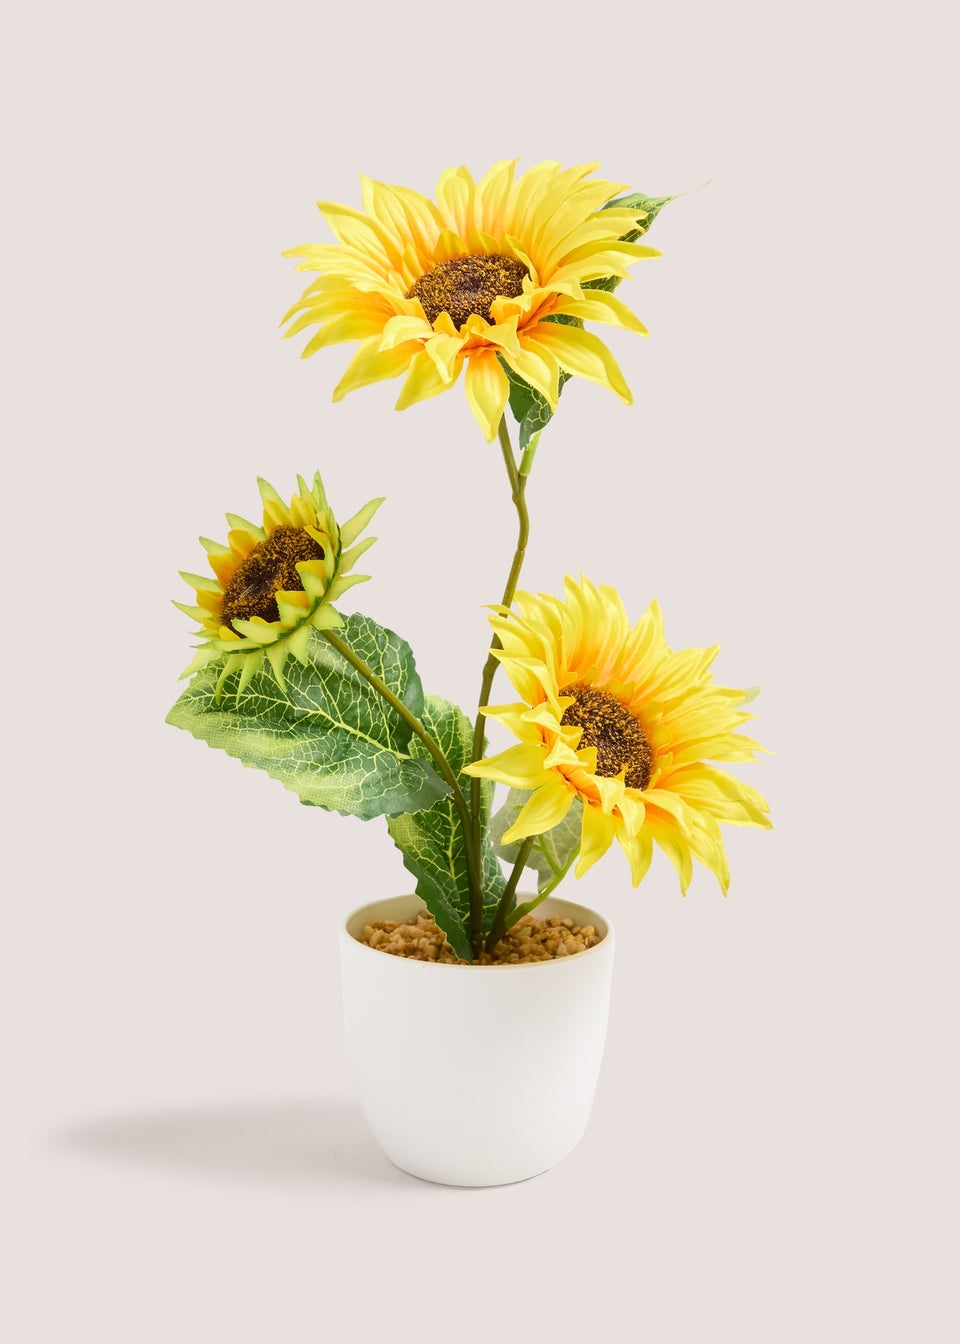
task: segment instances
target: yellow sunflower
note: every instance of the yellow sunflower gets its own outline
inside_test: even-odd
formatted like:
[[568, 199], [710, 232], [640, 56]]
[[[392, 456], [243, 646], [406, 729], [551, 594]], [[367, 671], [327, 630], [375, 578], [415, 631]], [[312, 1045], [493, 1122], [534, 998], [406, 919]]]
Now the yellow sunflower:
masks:
[[606, 290], [583, 288], [590, 280], [627, 277], [626, 265], [659, 252], [621, 237], [642, 228], [645, 211], [615, 206], [600, 208], [625, 188], [620, 184], [587, 177], [599, 166], [591, 163], [564, 170], [558, 163], [544, 161], [514, 180], [516, 161], [499, 161], [476, 183], [465, 167], [443, 173], [436, 187], [436, 204], [413, 190], [362, 178], [363, 211], [327, 202], [318, 203], [338, 243], [300, 246], [284, 254], [302, 259], [297, 269], [322, 273], [284, 317], [290, 337], [313, 325], [319, 328], [303, 351], [303, 358], [332, 343], [360, 341], [360, 347], [334, 392], [334, 401], [367, 384], [407, 374], [396, 407], [402, 409], [453, 387], [466, 361], [465, 389], [468, 402], [488, 441], [493, 439], [508, 399], [509, 384], [500, 359], [556, 408], [560, 370], [601, 383], [629, 403], [632, 396], [608, 347], [581, 326], [584, 320], [612, 323], [640, 333], [647, 331], [624, 303]]
[[241, 670], [238, 695], [266, 658], [278, 682], [283, 685], [283, 667], [288, 653], [305, 663], [311, 631], [334, 628], [342, 622], [332, 605], [349, 587], [370, 577], [348, 572], [376, 538], [357, 539], [383, 500], [372, 500], [344, 525], [337, 525], [318, 472], [311, 487], [298, 476], [299, 491], [287, 506], [273, 487], [263, 479], [257, 480], [263, 505], [263, 527], [232, 514], [225, 515], [230, 528], [226, 545], [200, 537], [215, 578], [184, 572], [180, 574], [196, 593], [197, 605], [174, 604], [201, 624], [199, 633], [207, 636], [182, 676], [186, 678], [216, 659], [225, 659], [217, 690], [232, 671]]
[[515, 611], [500, 607], [489, 619], [503, 647], [494, 651], [524, 702], [484, 711], [516, 734], [521, 744], [466, 768], [468, 773], [532, 792], [503, 841], [508, 843], [541, 833], [560, 823], [576, 798], [583, 800], [582, 839], [575, 875], [582, 876], [617, 838], [628, 857], [635, 887], [648, 872], [654, 840], [671, 859], [685, 893], [691, 879], [693, 857], [715, 874], [725, 894], [730, 877], [718, 822], [769, 827], [767, 803], [756, 790], [706, 762], [746, 762], [764, 748], [735, 730], [752, 715], [741, 711], [748, 692], [714, 686], [709, 669], [719, 648], [671, 650], [665, 641], [659, 606], [654, 602], [632, 629], [616, 591], [566, 577], [565, 600], [546, 595], [517, 594]]

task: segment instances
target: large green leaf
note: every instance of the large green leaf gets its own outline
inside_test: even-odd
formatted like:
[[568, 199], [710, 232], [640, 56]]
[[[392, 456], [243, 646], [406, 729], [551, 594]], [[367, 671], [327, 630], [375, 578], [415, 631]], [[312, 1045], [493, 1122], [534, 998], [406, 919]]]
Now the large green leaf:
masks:
[[[562, 821], [549, 830], [537, 836], [525, 865], [538, 873], [538, 891], [553, 887], [568, 869], [579, 851], [581, 842], [582, 802], [575, 800]], [[516, 861], [522, 842], [518, 841], [504, 846], [502, 836], [516, 820], [522, 807], [529, 797], [529, 792], [511, 789], [503, 805], [493, 817], [490, 826], [491, 838], [498, 854], [512, 866]]]
[[[519, 450], [521, 455], [531, 438], [542, 430], [555, 413], [544, 397], [515, 373], [501, 356], [500, 361], [509, 379], [509, 402], [511, 411], [519, 426]], [[646, 233], [664, 206], [676, 197], [653, 198], [637, 192], [608, 201], [603, 208], [633, 208], [647, 212], [643, 229], [634, 229], [623, 235], [622, 241], [633, 242]], [[611, 276], [584, 283], [583, 288], [613, 291], [620, 282], [620, 278]], [[561, 315], [543, 319], [582, 325], [579, 320]], [[560, 370], [559, 393], [570, 376], [566, 371]]]
[[[461, 821], [451, 796], [414, 815], [394, 816], [388, 819], [389, 833], [402, 853], [404, 865], [417, 879], [416, 890], [457, 954], [467, 960], [474, 959], [469, 936], [469, 891], [466, 849]], [[422, 717], [425, 727], [440, 745], [456, 775], [471, 761], [473, 727], [461, 709], [438, 697], [425, 696]], [[493, 785], [484, 780], [481, 792], [482, 867], [484, 899], [484, 931], [488, 930], [506, 883], [487, 829]], [[416, 739], [411, 742], [411, 752], [425, 754], [425, 748]], [[461, 776], [462, 786], [469, 790], [469, 778]]]
[[[215, 695], [219, 667], [206, 668], [194, 677], [166, 720], [240, 760], [247, 766], [263, 769], [308, 803], [363, 819], [429, 808], [450, 791], [421, 752], [410, 727], [319, 632], [312, 633], [306, 666], [288, 658], [284, 671], [285, 688], [280, 687], [267, 666], [255, 674], [239, 698], [236, 693], [239, 672], [226, 679], [221, 697]], [[423, 708], [423, 693], [411, 650], [399, 636], [360, 614], [347, 617], [337, 634], [375, 671], [405, 706], [418, 718]]]

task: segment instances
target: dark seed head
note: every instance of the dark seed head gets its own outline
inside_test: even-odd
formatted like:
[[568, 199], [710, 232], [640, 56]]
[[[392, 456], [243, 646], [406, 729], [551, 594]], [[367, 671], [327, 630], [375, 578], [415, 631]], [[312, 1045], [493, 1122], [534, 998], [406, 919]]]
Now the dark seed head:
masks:
[[609, 692], [584, 685], [575, 684], [562, 689], [561, 696], [574, 696], [574, 703], [566, 707], [560, 724], [579, 726], [583, 731], [578, 747], [595, 747], [597, 751], [597, 775], [605, 777], [615, 777], [626, 768], [625, 782], [628, 787], [643, 790], [649, 784], [652, 762], [652, 752], [642, 726], [622, 702]]
[[496, 254], [488, 255], [481, 254], [455, 258], [439, 263], [416, 281], [406, 297], [419, 299], [428, 321], [433, 324], [442, 311], [448, 312], [457, 330], [474, 314], [492, 322], [490, 306], [497, 297], [515, 297], [523, 293], [523, 281], [528, 275], [527, 267], [514, 258]]
[[301, 561], [324, 558], [324, 550], [304, 529], [291, 526], [283, 526], [274, 530], [237, 568], [226, 587], [221, 612], [222, 623], [232, 626], [233, 619], [250, 620], [256, 615], [267, 621], [279, 620], [276, 592], [302, 590], [303, 586], [295, 565]]

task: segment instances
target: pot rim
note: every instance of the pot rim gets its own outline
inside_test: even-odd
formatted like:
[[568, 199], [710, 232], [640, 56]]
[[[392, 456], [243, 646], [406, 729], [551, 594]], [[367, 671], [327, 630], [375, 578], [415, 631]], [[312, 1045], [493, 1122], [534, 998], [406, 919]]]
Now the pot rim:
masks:
[[[448, 971], [480, 969], [486, 972], [546, 971], [549, 967], [581, 964], [584, 958], [603, 951], [609, 953], [614, 944], [614, 926], [610, 919], [582, 903], [563, 897], [548, 896], [542, 904], [551, 914], [553, 905], [573, 907], [595, 917], [596, 926], [604, 930], [602, 939], [592, 947], [565, 957], [554, 957], [543, 961], [487, 965], [435, 962], [409, 957], [389, 956], [361, 941], [349, 931], [349, 925], [365, 910], [392, 900], [417, 900], [423, 910], [427, 910], [425, 902], [415, 893], [402, 893], [395, 896], [366, 901], [343, 917], [339, 927], [341, 937], [354, 946], [372, 954], [379, 954], [385, 961]], [[533, 898], [534, 893], [517, 893], [520, 903]]]

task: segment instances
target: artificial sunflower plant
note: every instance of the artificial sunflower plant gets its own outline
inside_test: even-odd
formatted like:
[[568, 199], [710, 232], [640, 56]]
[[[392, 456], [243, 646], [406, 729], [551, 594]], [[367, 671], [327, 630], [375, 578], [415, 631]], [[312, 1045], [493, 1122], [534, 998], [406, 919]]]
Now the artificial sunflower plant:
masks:
[[[335, 241], [292, 248], [299, 269], [319, 274], [284, 317], [288, 337], [313, 329], [302, 355], [339, 343], [359, 343], [332, 397], [384, 379], [403, 377], [397, 410], [453, 388], [462, 373], [468, 406], [488, 442], [498, 437], [518, 524], [517, 545], [501, 599], [489, 616], [493, 633], [472, 715], [423, 690], [408, 643], [360, 613], [342, 614], [334, 603], [363, 578], [353, 568], [374, 539], [360, 537], [382, 500], [375, 498], [339, 524], [317, 473], [311, 486], [302, 478], [289, 502], [261, 479], [262, 524], [228, 513], [225, 542], [201, 539], [213, 576], [183, 573], [196, 598], [180, 608], [198, 622], [201, 641], [183, 675], [191, 679], [168, 721], [276, 777], [306, 803], [366, 819], [382, 815], [424, 902], [458, 955], [470, 962], [555, 889], [570, 869], [580, 877], [617, 842], [626, 855], [634, 887], [647, 875], [655, 845], [668, 856], [686, 892], [695, 858], [727, 889], [729, 875], [719, 823], [769, 826], [764, 797], [719, 766], [752, 761], [761, 747], [741, 732], [751, 692], [714, 685], [711, 669], [718, 648], [670, 649], [656, 602], [632, 624], [615, 589], [567, 576], [562, 597], [519, 591], [520, 571], [530, 529], [525, 494], [539, 439], [570, 376], [592, 379], [629, 403], [632, 397], [613, 354], [585, 324], [600, 321], [645, 334], [644, 325], [613, 292], [635, 262], [660, 255], [641, 240], [666, 202], [592, 176], [598, 166], [542, 163], [517, 177], [515, 160], [496, 163], [477, 183], [464, 167], [442, 174], [434, 202], [410, 189], [362, 179], [362, 209], [320, 203]], [[518, 740], [496, 756], [485, 756], [484, 725], [489, 717]], [[497, 667], [502, 667], [518, 699], [490, 706]], [[537, 873], [537, 895], [520, 906], [515, 895], [524, 869]], [[510, 790], [495, 814], [492, 795], [497, 782]], [[519, 427], [515, 449], [507, 426], [510, 415]]]

